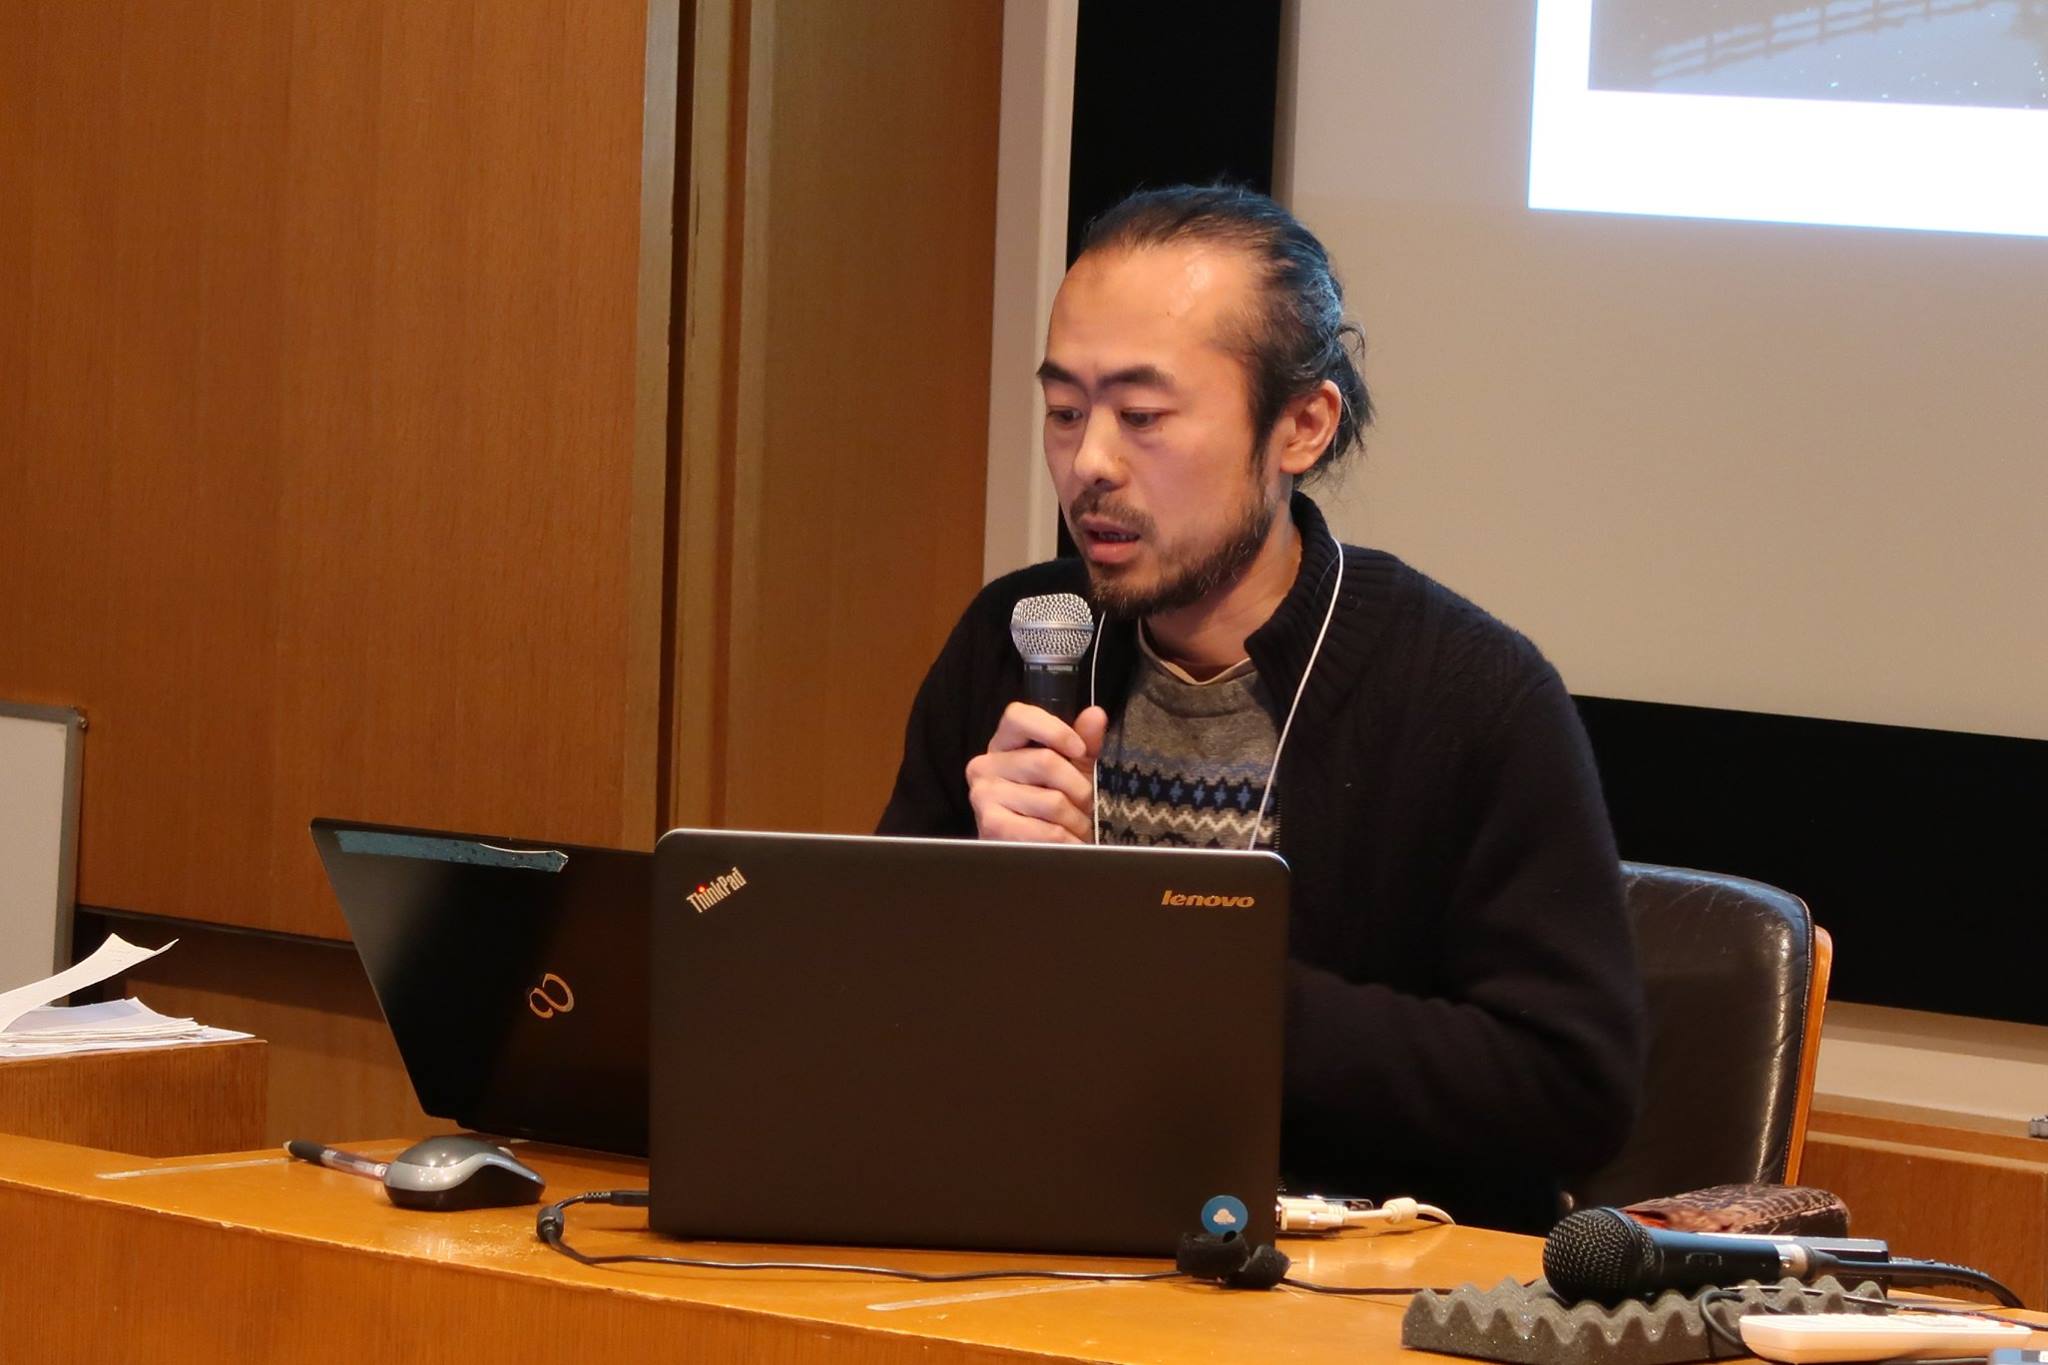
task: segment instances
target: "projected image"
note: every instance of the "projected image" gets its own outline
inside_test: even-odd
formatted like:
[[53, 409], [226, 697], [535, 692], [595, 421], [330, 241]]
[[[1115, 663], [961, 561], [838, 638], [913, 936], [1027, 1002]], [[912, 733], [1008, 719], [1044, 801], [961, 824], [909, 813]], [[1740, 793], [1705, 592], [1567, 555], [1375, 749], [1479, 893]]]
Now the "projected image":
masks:
[[1529, 203], [1531, 208], [2048, 236], [2048, 2], [2041, 0], [1538, 0]]
[[1590, 87], [1603, 90], [2048, 109], [2048, 0], [1847, 0], [1802, 4], [1771, 0], [1593, 0]]

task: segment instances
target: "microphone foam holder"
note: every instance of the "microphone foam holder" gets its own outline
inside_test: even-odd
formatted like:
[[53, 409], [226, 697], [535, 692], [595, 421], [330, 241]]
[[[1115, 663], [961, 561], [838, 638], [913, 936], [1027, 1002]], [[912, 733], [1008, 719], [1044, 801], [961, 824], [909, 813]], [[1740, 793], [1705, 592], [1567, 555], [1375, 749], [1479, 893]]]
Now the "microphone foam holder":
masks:
[[[1540, 1278], [1528, 1286], [1509, 1278], [1489, 1290], [1468, 1284], [1444, 1295], [1425, 1290], [1413, 1296], [1402, 1319], [1402, 1346], [1520, 1365], [1659, 1365], [1730, 1357], [1731, 1348], [1707, 1329], [1698, 1296], [1670, 1290], [1650, 1301], [1630, 1300], [1613, 1309], [1593, 1302], [1562, 1304]], [[1752, 1283], [1739, 1287], [1743, 1306], [1793, 1313], [1883, 1312], [1879, 1308], [1848, 1302], [1844, 1294], [1880, 1298], [1884, 1291], [1869, 1281], [1847, 1291], [1834, 1277], [1822, 1277], [1810, 1287], [1790, 1278], [1769, 1287]], [[1734, 1300], [1715, 1304], [1719, 1322], [1733, 1329], [1738, 1311]]]

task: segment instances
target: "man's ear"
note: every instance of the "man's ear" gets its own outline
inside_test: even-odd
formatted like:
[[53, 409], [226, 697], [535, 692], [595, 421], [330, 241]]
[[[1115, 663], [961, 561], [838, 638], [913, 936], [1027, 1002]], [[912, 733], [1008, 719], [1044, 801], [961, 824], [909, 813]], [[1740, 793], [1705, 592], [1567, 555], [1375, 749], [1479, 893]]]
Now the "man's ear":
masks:
[[1283, 410], [1274, 430], [1275, 448], [1274, 461], [1280, 470], [1297, 479], [1314, 467], [1332, 442], [1338, 427], [1342, 401], [1336, 383], [1326, 379], [1315, 388], [1289, 402]]

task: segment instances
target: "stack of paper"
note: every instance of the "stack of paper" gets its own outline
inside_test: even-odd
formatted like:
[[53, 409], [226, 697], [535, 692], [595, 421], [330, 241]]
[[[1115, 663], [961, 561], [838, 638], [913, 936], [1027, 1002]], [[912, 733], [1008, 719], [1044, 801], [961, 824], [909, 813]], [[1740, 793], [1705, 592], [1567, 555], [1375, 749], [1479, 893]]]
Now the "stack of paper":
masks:
[[0, 1033], [0, 1058], [38, 1057], [81, 1052], [136, 1049], [248, 1038], [249, 1034], [203, 1026], [188, 1018], [174, 1019], [155, 1012], [136, 999], [75, 1007], [50, 1006], [32, 1009]]
[[58, 1055], [66, 1053], [133, 1049], [248, 1038], [248, 1034], [202, 1026], [189, 1019], [174, 1019], [158, 1014], [134, 999], [77, 1007], [53, 1007], [52, 1001], [126, 971], [170, 948], [142, 949], [112, 934], [89, 958], [55, 975], [0, 994], [0, 1059]]

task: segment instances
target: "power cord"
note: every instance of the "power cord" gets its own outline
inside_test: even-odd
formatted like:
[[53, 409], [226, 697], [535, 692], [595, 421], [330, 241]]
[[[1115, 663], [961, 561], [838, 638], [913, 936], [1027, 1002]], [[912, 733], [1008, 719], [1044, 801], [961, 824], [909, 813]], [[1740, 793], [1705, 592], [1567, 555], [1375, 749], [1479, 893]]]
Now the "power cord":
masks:
[[920, 1272], [888, 1267], [821, 1262], [712, 1260], [636, 1253], [628, 1254], [588, 1255], [565, 1241], [565, 1209], [576, 1204], [605, 1204], [627, 1207], [646, 1207], [650, 1196], [645, 1188], [589, 1192], [565, 1198], [540, 1210], [536, 1218], [536, 1235], [551, 1248], [584, 1265], [653, 1264], [712, 1270], [784, 1270], [860, 1274], [925, 1283], [950, 1283], [981, 1280], [1032, 1278], [1078, 1281], [1129, 1282], [1159, 1281], [1181, 1277], [1182, 1270], [1137, 1273], [1015, 1269], [956, 1272]]
[[1285, 1195], [1278, 1198], [1277, 1218], [1280, 1231], [1294, 1233], [1314, 1233], [1356, 1231], [1369, 1235], [1411, 1232], [1429, 1227], [1454, 1225], [1455, 1220], [1443, 1209], [1406, 1197], [1393, 1198], [1378, 1206], [1369, 1200]]
[[1334, 1286], [1305, 1281], [1286, 1276], [1278, 1282], [1283, 1285], [1319, 1294], [1338, 1296], [1403, 1296], [1426, 1292], [1442, 1294], [1453, 1292], [1447, 1289], [1412, 1286], [1388, 1287], [1364, 1287]]
[[954, 1272], [924, 1272], [861, 1264], [797, 1261], [730, 1261], [636, 1253], [591, 1255], [566, 1242], [566, 1209], [582, 1203], [644, 1208], [650, 1201], [645, 1188], [591, 1191], [567, 1197], [543, 1208], [536, 1215], [536, 1236], [548, 1247], [585, 1266], [599, 1267], [622, 1264], [667, 1265], [694, 1269], [748, 1271], [794, 1271], [857, 1274], [922, 1283], [954, 1283], [985, 1280], [1028, 1279], [1116, 1283], [1156, 1282], [1187, 1278], [1235, 1289], [1270, 1289], [1281, 1284], [1318, 1294], [1367, 1296], [1406, 1295], [1421, 1292], [1420, 1287], [1344, 1287], [1299, 1280], [1286, 1274], [1290, 1260], [1275, 1247], [1247, 1243], [1234, 1234], [1190, 1234], [1182, 1238], [1174, 1269], [1148, 1272], [1113, 1272], [1015, 1268]]

